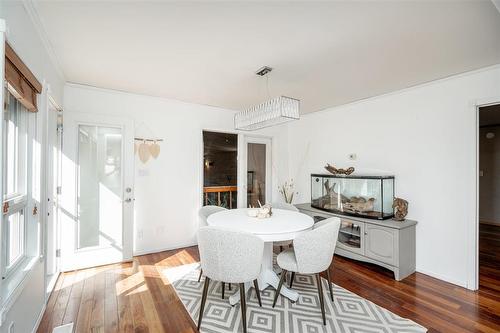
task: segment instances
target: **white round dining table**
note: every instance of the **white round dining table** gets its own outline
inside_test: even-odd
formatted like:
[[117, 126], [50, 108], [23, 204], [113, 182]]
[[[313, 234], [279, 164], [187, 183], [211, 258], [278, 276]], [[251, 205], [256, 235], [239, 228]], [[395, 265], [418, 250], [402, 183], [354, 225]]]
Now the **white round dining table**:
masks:
[[[273, 209], [271, 217], [262, 219], [248, 216], [247, 212], [250, 208], [244, 208], [240, 209], [234, 209], [218, 212], [213, 214], [208, 217], [207, 222], [208, 226], [219, 226], [247, 232], [251, 233], [261, 238], [265, 243], [261, 271], [258, 282], [260, 290], [265, 290], [269, 285], [277, 289], [279, 282], [279, 278], [273, 269], [273, 242], [281, 241], [292, 240], [302, 232], [312, 228], [314, 223], [313, 218], [303, 213], [287, 210], [277, 209]], [[283, 285], [280, 293], [294, 302], [297, 301], [299, 294], [294, 290], [290, 289]], [[236, 305], [239, 301], [239, 293], [236, 293], [229, 298], [230, 305]], [[251, 283], [245, 283], [245, 292], [251, 287]]]

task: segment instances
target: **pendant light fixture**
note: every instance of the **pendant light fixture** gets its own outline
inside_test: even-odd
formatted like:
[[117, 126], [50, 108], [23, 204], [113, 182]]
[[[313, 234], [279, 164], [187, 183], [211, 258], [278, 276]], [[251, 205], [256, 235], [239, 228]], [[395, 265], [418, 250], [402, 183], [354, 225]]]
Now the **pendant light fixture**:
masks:
[[[278, 96], [267, 101], [251, 107], [235, 114], [234, 119], [234, 125], [236, 130], [245, 130], [250, 131], [281, 124], [290, 121], [300, 119], [300, 100], [284, 96]], [[266, 76], [268, 93], [269, 95], [268, 78], [266, 75], [272, 71], [272, 67], [264, 66], [256, 72], [257, 75], [262, 76]]]

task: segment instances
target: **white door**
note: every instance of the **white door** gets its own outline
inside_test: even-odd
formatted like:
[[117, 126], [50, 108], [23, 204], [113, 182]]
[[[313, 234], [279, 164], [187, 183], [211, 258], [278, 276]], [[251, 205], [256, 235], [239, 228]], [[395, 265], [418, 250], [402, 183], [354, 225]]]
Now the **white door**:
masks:
[[133, 212], [134, 198], [133, 181], [134, 153], [133, 122], [127, 119], [91, 114], [65, 113], [64, 118], [63, 136], [62, 187], [60, 201], [61, 247], [61, 269], [65, 271], [75, 269], [131, 260], [133, 249]]
[[47, 205], [46, 243], [46, 265], [47, 285], [55, 281], [56, 275], [58, 271], [58, 265], [57, 250], [59, 246], [58, 237], [59, 231], [57, 219], [58, 211], [57, 206], [58, 198], [57, 189], [60, 184], [60, 172], [62, 133], [58, 125], [61, 120], [60, 113], [54, 105], [50, 102], [47, 117], [47, 138], [46, 167]]
[[241, 207], [259, 207], [259, 202], [263, 205], [267, 203], [271, 203], [272, 183], [272, 173], [271, 154], [272, 150], [270, 138], [245, 136], [244, 141], [242, 164], [242, 175], [241, 180], [244, 186], [239, 186], [243, 192], [240, 196], [242, 203]]

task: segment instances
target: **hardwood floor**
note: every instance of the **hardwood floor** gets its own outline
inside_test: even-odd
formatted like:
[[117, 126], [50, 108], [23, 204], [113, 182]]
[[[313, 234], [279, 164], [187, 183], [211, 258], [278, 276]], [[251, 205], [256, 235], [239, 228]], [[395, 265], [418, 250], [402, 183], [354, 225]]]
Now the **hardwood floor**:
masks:
[[[159, 272], [164, 269], [198, 261], [197, 247], [182, 249], [135, 257], [133, 263], [105, 266], [61, 274], [50, 299], [38, 330], [39, 333], [51, 332], [53, 327], [75, 321], [75, 332], [133, 332], [172, 333], [197, 332], [196, 328], [168, 281]], [[340, 257], [335, 257], [331, 270], [333, 282], [399, 315], [413, 320], [428, 328], [430, 332], [500, 332], [500, 292], [498, 288], [500, 276], [494, 273], [485, 265], [481, 271], [487, 282], [488, 287], [477, 292], [473, 292], [419, 273], [414, 274], [400, 282], [394, 280], [391, 272], [373, 265], [356, 262]]]
[[499, 284], [500, 276], [500, 226], [497, 226], [489, 224], [479, 224], [479, 235], [480, 239], [479, 246], [479, 251], [480, 287], [484, 292], [491, 291], [500, 293], [500, 282]]

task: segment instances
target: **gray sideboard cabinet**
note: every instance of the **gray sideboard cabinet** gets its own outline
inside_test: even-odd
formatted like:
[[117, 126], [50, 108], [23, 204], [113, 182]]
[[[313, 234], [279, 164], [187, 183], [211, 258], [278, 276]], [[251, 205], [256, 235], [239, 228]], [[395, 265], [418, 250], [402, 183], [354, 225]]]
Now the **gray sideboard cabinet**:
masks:
[[394, 272], [395, 279], [399, 281], [405, 278], [415, 272], [416, 250], [416, 226], [417, 222], [412, 220], [406, 220], [401, 222], [392, 220], [378, 220], [355, 217], [332, 213], [313, 208], [308, 204], [297, 204], [296, 207], [302, 212], [314, 218], [315, 222], [331, 217], [339, 217], [341, 220], [341, 225], [335, 253], [339, 255], [353, 259], [372, 263], [384, 267]]

